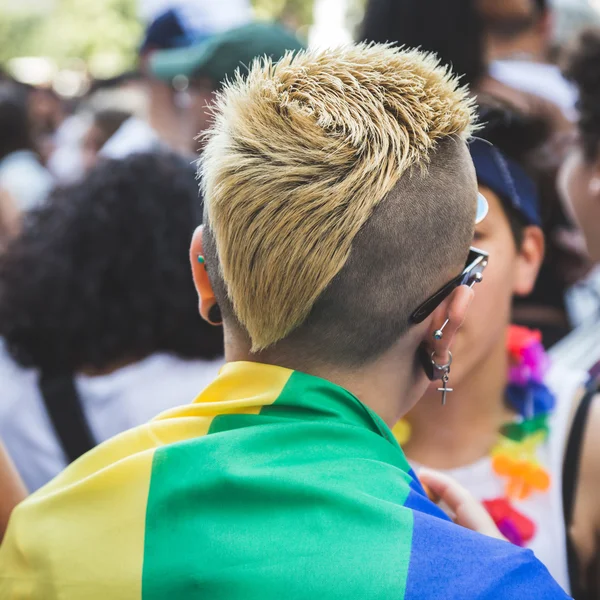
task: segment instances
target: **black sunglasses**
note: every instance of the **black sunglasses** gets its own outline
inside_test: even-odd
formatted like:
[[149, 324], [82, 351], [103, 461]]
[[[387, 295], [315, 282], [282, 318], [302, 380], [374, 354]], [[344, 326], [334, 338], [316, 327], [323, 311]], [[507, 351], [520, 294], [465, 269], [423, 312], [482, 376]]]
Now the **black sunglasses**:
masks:
[[428, 317], [450, 294], [453, 290], [462, 285], [467, 285], [471, 287], [477, 283], [481, 282], [483, 278], [483, 272], [488, 265], [489, 257], [488, 253], [471, 246], [465, 267], [461, 273], [445, 285], [422, 304], [410, 315], [409, 320], [412, 324], [416, 324], [420, 323]]

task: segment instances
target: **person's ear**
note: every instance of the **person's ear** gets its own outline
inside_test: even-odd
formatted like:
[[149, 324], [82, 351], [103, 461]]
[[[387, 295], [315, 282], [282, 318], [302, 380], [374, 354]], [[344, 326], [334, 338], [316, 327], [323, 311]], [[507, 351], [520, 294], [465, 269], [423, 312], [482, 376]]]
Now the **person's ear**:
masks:
[[426, 346], [435, 352], [436, 362], [443, 365], [449, 361], [449, 357], [448, 353], [456, 334], [462, 325], [467, 315], [469, 306], [476, 292], [471, 288], [467, 286], [458, 286], [450, 295], [435, 311], [431, 323], [430, 327], [427, 333]]
[[208, 276], [203, 248], [203, 226], [199, 226], [195, 231], [192, 240], [190, 250], [190, 259], [194, 283], [199, 297], [199, 312], [204, 320], [213, 325], [220, 325], [222, 321], [220, 309], [218, 305]]
[[517, 260], [513, 285], [513, 293], [518, 296], [526, 296], [532, 292], [544, 257], [545, 249], [545, 244], [544, 235], [540, 227], [534, 226], [527, 226], [523, 232], [523, 240], [517, 256]]

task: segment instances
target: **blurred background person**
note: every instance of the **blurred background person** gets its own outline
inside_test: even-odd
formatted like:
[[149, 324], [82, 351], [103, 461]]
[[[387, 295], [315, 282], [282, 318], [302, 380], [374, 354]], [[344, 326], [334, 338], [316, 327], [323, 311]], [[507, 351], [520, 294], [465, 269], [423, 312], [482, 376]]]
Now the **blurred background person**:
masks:
[[[600, 261], [600, 29], [587, 30], [575, 41], [566, 59], [565, 70], [567, 75], [577, 86], [579, 93], [579, 115], [578, 134], [572, 150], [561, 171], [561, 187], [568, 210], [581, 228], [591, 261], [597, 265]], [[571, 291], [571, 300], [574, 310], [581, 314], [579, 327], [552, 351], [554, 358], [580, 368], [593, 369], [594, 376], [600, 374], [596, 365], [600, 359], [600, 272], [597, 266], [595, 271]]]
[[358, 39], [370, 42], [388, 42], [409, 47], [419, 47], [427, 51], [435, 52], [444, 63], [451, 65], [454, 72], [462, 77], [462, 82], [475, 91], [487, 75], [487, 67], [482, 18], [475, 5], [475, 0], [457, 0], [453, 2], [442, 0], [367, 0], [365, 13], [359, 29]]
[[119, 161], [104, 160], [80, 183], [54, 191], [45, 205], [27, 215], [22, 232], [0, 257], [0, 380], [3, 386], [0, 407], [0, 434], [30, 491], [37, 489], [90, 447], [128, 428], [145, 422], [169, 407], [188, 402], [215, 377], [222, 362], [222, 331], [205, 324], [199, 316], [187, 255], [189, 241], [203, 214], [193, 167], [185, 160], [169, 154], [141, 154]]
[[98, 159], [99, 154], [106, 143], [132, 115], [126, 111], [120, 110], [112, 110], [108, 109], [96, 112], [92, 117], [90, 125], [83, 138], [82, 151], [83, 168], [86, 172], [95, 165]]
[[139, 50], [139, 68], [148, 97], [148, 113], [146, 121], [134, 117], [125, 123], [121, 131], [106, 147], [104, 155], [114, 158], [123, 156], [130, 152], [155, 149], [158, 141], [173, 150], [186, 154], [193, 155], [196, 149], [194, 139], [196, 132], [190, 119], [188, 87], [189, 81], [184, 77], [171, 77], [166, 80], [156, 77], [149, 65], [154, 53], [197, 45], [227, 30], [248, 22], [251, 16], [248, 0], [222, 0], [217, 7], [208, 0], [180, 1], [167, 5], [151, 18]]
[[182, 49], [156, 52], [151, 58], [149, 67], [156, 78], [166, 81], [184, 80], [189, 82], [190, 107], [190, 130], [199, 134], [208, 128], [210, 121], [209, 108], [215, 98], [215, 94], [227, 79], [233, 79], [237, 69], [243, 75], [257, 57], [268, 57], [275, 63], [288, 52], [301, 50], [305, 46], [291, 32], [277, 24], [256, 22], [230, 29], [201, 42]]
[[30, 127], [36, 149], [44, 165], [46, 165], [55, 149], [55, 137], [67, 115], [67, 108], [63, 99], [51, 88], [44, 86], [36, 87], [32, 86], [29, 91], [28, 108]]
[[[526, 157], [544, 142], [544, 127], [509, 106], [481, 105], [480, 118], [484, 125], [470, 145], [481, 193], [489, 200], [489, 215], [476, 227], [473, 245], [490, 253], [490, 261], [466, 319], [453, 344], [454, 359], [451, 376], [454, 397], [443, 407], [435, 384], [396, 430], [403, 448], [415, 467], [442, 469], [455, 478], [482, 501], [505, 536], [514, 543], [531, 548], [565, 590], [577, 590], [585, 584], [583, 574], [597, 563], [600, 553], [597, 541], [600, 530], [600, 506], [596, 501], [600, 476], [600, 409], [589, 425], [581, 451], [582, 460], [579, 480], [577, 464], [565, 460], [567, 442], [573, 434], [578, 441], [583, 438], [581, 429], [570, 433], [572, 414], [580, 402], [587, 373], [555, 362], [549, 371], [539, 332], [511, 326], [514, 297], [531, 294], [545, 252], [537, 184], [528, 174]], [[585, 401], [592, 404], [593, 393]]]
[[554, 12], [549, 0], [506, 0], [499, 2], [492, 0], [478, 0], [486, 36], [486, 50], [489, 63], [489, 72], [492, 77], [512, 87], [536, 94], [558, 105], [569, 120], [575, 120], [576, 114], [575, 107], [577, 96], [575, 88], [566, 81], [557, 65], [550, 62], [554, 36]]
[[42, 165], [39, 156], [35, 150], [28, 110], [28, 93], [24, 87], [8, 81], [0, 82], [0, 190], [6, 193], [14, 202], [20, 211], [25, 211], [42, 203], [52, 187], [52, 178]]
[[[73, 112], [67, 116], [56, 131], [53, 139], [54, 148], [48, 162], [48, 168], [57, 181], [63, 184], [73, 183], [79, 179], [94, 161], [99, 151], [127, 119], [134, 115], [144, 120], [147, 116], [147, 97], [140, 74], [135, 71], [127, 71], [115, 77], [94, 81], [89, 90], [78, 102]], [[151, 146], [143, 149], [152, 150]]]
[[474, 94], [486, 93], [513, 104], [523, 112], [544, 116], [552, 123], [553, 131], [560, 132], [570, 129], [570, 125], [557, 105], [542, 98], [538, 95], [525, 92], [500, 81], [490, 71], [490, 55], [484, 14], [480, 5], [484, 0], [457, 0], [450, 2], [443, 0], [368, 0], [363, 21], [359, 31], [359, 40], [382, 42], [386, 41], [435, 52], [445, 64], [449, 65]]

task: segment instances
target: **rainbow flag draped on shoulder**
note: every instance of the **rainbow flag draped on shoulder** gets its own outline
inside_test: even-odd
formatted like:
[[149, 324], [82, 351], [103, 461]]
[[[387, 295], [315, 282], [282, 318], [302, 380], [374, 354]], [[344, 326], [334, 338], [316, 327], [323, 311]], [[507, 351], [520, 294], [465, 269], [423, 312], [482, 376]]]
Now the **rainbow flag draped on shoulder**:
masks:
[[192, 404], [161, 415], [147, 425], [126, 432], [89, 452], [15, 510], [0, 552], [0, 598], [8, 600], [160, 600], [215, 599], [223, 600], [364, 599], [509, 599], [566, 597], [530, 552], [455, 526], [427, 499], [387, 426], [347, 391], [322, 379], [277, 367], [250, 363], [226, 364], [219, 377]]

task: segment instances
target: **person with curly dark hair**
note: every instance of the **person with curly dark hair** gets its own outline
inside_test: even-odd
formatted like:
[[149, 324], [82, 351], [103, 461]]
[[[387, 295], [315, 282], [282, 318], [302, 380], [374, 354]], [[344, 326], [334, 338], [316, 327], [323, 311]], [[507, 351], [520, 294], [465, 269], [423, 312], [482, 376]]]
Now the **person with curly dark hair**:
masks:
[[0, 439], [4, 440], [30, 490], [36, 489], [57, 474], [66, 464], [97, 443], [121, 431], [144, 422], [161, 411], [192, 399], [217, 373], [222, 352], [221, 328], [211, 328], [200, 319], [187, 256], [190, 237], [203, 216], [193, 166], [174, 154], [136, 154], [122, 161], [104, 160], [80, 183], [54, 191], [46, 204], [26, 216], [23, 230], [0, 258], [0, 341], [0, 378], [3, 392], [0, 401]]

